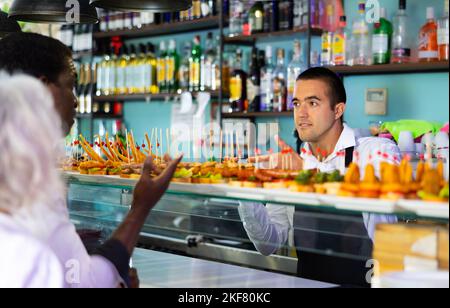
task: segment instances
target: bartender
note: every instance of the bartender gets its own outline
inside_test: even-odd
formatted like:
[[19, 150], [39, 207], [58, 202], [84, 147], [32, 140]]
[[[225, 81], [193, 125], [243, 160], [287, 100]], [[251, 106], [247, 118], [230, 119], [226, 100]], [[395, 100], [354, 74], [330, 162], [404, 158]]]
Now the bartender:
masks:
[[[379, 223], [394, 223], [398, 220], [392, 216], [363, 213], [362, 215], [348, 217], [334, 215], [318, 211], [303, 211], [290, 206], [241, 202], [239, 211], [248, 235], [259, 252], [266, 256], [275, 253], [280, 247], [289, 242], [294, 242], [297, 250], [298, 261], [298, 276], [306, 278], [348, 286], [356, 286], [365, 287], [370, 286], [370, 264], [375, 226]], [[343, 174], [357, 155], [362, 177], [370, 156], [378, 177], [381, 162], [397, 163], [392, 157], [401, 157], [400, 151], [395, 143], [387, 139], [371, 137], [358, 137], [354, 130], [344, 123], [343, 117], [346, 109], [346, 92], [342, 80], [330, 70], [325, 68], [311, 68], [298, 76], [293, 99], [295, 128], [299, 141], [297, 151], [292, 151], [292, 159], [296, 170], [318, 169], [323, 172], [338, 170]], [[390, 154], [387, 158], [376, 155], [379, 151]], [[276, 138], [282, 148], [288, 147], [283, 140]], [[320, 159], [324, 151], [329, 154], [325, 159]], [[257, 158], [261, 161], [268, 161], [270, 157]]]

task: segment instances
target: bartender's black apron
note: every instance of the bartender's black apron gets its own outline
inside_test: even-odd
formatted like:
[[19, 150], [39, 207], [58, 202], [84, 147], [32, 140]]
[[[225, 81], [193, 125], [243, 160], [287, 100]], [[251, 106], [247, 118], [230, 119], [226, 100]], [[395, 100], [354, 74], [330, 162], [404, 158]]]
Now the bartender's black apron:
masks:
[[[369, 287], [370, 285], [366, 280], [366, 276], [370, 268], [365, 267], [367, 260], [371, 259], [373, 245], [366, 229], [362, 215], [335, 215], [329, 212], [319, 211], [305, 211], [297, 209], [294, 216], [294, 236], [298, 259], [298, 277], [337, 284], [344, 286]], [[352, 163], [354, 146], [345, 150], [346, 154], [345, 162], [346, 168]]]

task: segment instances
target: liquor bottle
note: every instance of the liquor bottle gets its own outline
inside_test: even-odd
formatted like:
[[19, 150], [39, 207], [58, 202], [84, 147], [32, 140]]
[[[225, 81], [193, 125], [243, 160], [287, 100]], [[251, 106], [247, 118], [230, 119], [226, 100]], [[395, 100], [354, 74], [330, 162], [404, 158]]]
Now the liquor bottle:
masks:
[[97, 88], [95, 94], [97, 96], [105, 95], [104, 94], [106, 85], [105, 81], [107, 72], [106, 69], [109, 64], [110, 57], [107, 53], [106, 47], [102, 47], [103, 56], [99, 63], [98, 62], [97, 71], [97, 79], [96, 77]]
[[395, 16], [393, 20], [393, 25], [394, 27], [392, 41], [392, 53], [391, 62], [397, 64], [410, 62], [411, 52], [411, 47], [407, 36], [408, 30], [408, 17], [406, 11], [406, 0], [399, 0], [399, 9]]
[[278, 18], [278, 2], [276, 1], [268, 1], [264, 2], [264, 32], [271, 32], [278, 31], [278, 25], [279, 27]]
[[201, 10], [201, 1], [199, 0], [194, 0], [192, 1], [193, 17], [194, 19], [198, 19], [202, 17]]
[[449, 59], [449, 0], [445, 0], [444, 13], [443, 17], [438, 20], [438, 39], [439, 57], [439, 61], [448, 61]]
[[346, 16], [340, 16], [340, 22], [339, 27], [335, 33], [333, 33], [332, 46], [332, 61], [331, 65], [339, 66], [340, 65], [346, 65], [347, 61], [346, 57], [347, 55], [347, 47], [346, 45], [348, 36], [346, 30]]
[[365, 3], [360, 3], [358, 7], [359, 9], [359, 16], [357, 20], [353, 23], [352, 32], [352, 39], [353, 57], [352, 61], [354, 65], [369, 65], [372, 63], [371, 50], [371, 43], [369, 29], [368, 25], [366, 21], [365, 10]]
[[294, 0], [293, 5], [293, 28], [296, 29], [300, 29], [303, 27], [307, 26], [308, 22], [308, 0]]
[[185, 42], [184, 45], [182, 53], [182, 58], [178, 72], [178, 77], [179, 81], [178, 92], [180, 94], [184, 92], [189, 91], [189, 82], [190, 74], [189, 70], [190, 66], [190, 62], [189, 61], [192, 50], [192, 46], [190, 42]]
[[386, 18], [386, 9], [381, 7], [380, 12], [380, 18], [378, 23], [375, 23], [372, 38], [372, 44], [373, 64], [386, 64], [390, 63], [391, 49], [391, 45], [393, 30], [392, 24]]
[[81, 64], [80, 67], [79, 72], [78, 91], [77, 89], [78, 105], [77, 112], [81, 114], [85, 114], [85, 99], [84, 94], [86, 90], [87, 85], [86, 84], [86, 80], [85, 76], [86, 72], [85, 68], [85, 64]]
[[112, 47], [111, 48], [109, 59], [105, 67], [104, 86], [103, 95], [114, 95], [116, 92], [116, 83], [118, 62], [118, 58], [116, 54], [115, 53], [115, 49], [116, 48]]
[[293, 4], [292, 0], [282, 0], [278, 2], [279, 21], [279, 25], [278, 29], [281, 31], [291, 30], [293, 26]]
[[125, 13], [124, 14], [124, 29], [129, 30], [131, 30], [133, 27], [133, 12], [127, 12]]
[[116, 89], [115, 94], [118, 95], [127, 94], [127, 81], [126, 70], [129, 62], [128, 49], [126, 45], [122, 45], [119, 52], [119, 57], [117, 61], [116, 62]]
[[213, 69], [212, 65], [215, 60], [216, 56], [216, 49], [214, 45], [213, 35], [210, 31], [207, 35], [205, 46], [205, 51], [202, 55], [201, 60], [201, 91], [211, 90], [212, 86], [212, 82], [213, 74], [212, 69]]
[[166, 45], [164, 41], [160, 41], [159, 51], [159, 55], [157, 61], [157, 76], [158, 92], [161, 93], [167, 93], [166, 72], [166, 55], [167, 57]]
[[180, 63], [179, 55], [178, 55], [176, 47], [176, 43], [175, 40], [170, 40], [169, 45], [169, 50], [166, 59], [166, 80], [169, 94], [170, 93], [175, 93], [178, 89], [178, 71]]
[[[320, 10], [319, 5], [321, 0], [311, 0], [310, 13], [310, 19], [311, 27], [316, 29], [321, 28], [320, 19]], [[323, 2], [320, 4], [323, 5]]]
[[247, 89], [248, 111], [251, 112], [258, 112], [260, 109], [261, 95], [260, 91], [261, 79], [261, 71], [259, 66], [258, 51], [257, 47], [253, 47], [251, 54], [251, 62], [249, 71], [249, 75], [247, 79]]
[[234, 63], [234, 69], [230, 77], [230, 100], [232, 112], [242, 112], [246, 111], [247, 99], [247, 92], [246, 88], [247, 82], [247, 74], [242, 68], [242, 49], [237, 49], [236, 53], [236, 57]]
[[136, 47], [132, 44], [129, 49], [130, 51], [128, 58], [128, 62], [125, 70], [126, 78], [126, 93], [129, 94], [134, 94], [138, 93], [137, 77], [136, 75], [138, 67], [138, 61], [136, 51]]
[[225, 55], [222, 56], [222, 75], [220, 71], [221, 66], [220, 59], [219, 55], [222, 53], [221, 49], [220, 40], [220, 36], [216, 36], [216, 54], [215, 59], [212, 65], [212, 85], [211, 89], [214, 91], [222, 90], [225, 95], [229, 94], [230, 67], [228, 57]]
[[148, 93], [157, 94], [159, 90], [158, 85], [158, 73], [157, 69], [158, 65], [157, 59], [155, 55], [155, 47], [152, 43], [148, 43], [146, 47], [146, 75], [145, 79], [146, 93]]
[[238, 0], [230, 0], [229, 13], [230, 17], [229, 20], [229, 30], [230, 36], [237, 36], [242, 34], [243, 23], [243, 19], [244, 5], [242, 1]]
[[147, 69], [146, 54], [146, 48], [144, 44], [139, 44], [138, 49], [136, 63], [136, 67], [135, 74], [136, 82], [135, 86], [136, 88], [135, 93], [141, 94], [146, 93], [146, 81], [150, 78], [148, 77], [147, 76], [147, 72], [151, 77], [151, 71]]
[[275, 68], [272, 81], [273, 86], [273, 111], [277, 112], [281, 112], [286, 111], [287, 107], [286, 101], [287, 99], [287, 90], [286, 86], [287, 84], [287, 80], [286, 76], [287, 70], [285, 64], [285, 53], [284, 49], [280, 48], [277, 51], [277, 65]]
[[259, 33], [263, 32], [264, 28], [264, 9], [263, 2], [261, 1], [256, 1], [255, 3], [250, 10], [249, 14], [249, 18], [250, 34]]
[[189, 83], [190, 84], [189, 89], [192, 92], [200, 91], [201, 69], [201, 61], [202, 51], [200, 43], [200, 36], [196, 35], [193, 41], [193, 46], [190, 59], [189, 62], [189, 70], [190, 74]]
[[438, 61], [439, 55], [438, 51], [437, 32], [437, 24], [435, 20], [434, 7], [428, 7], [426, 12], [427, 20], [426, 24], [420, 29], [419, 38], [419, 62], [429, 62]]
[[297, 79], [300, 74], [307, 69], [307, 67], [303, 60], [301, 44], [299, 40], [294, 41], [294, 52], [292, 60], [288, 66], [287, 73], [287, 110], [290, 111], [294, 109], [293, 100], [294, 96], [294, 92]]
[[87, 84], [85, 96], [85, 112], [89, 114], [91, 114], [92, 113], [93, 95], [96, 89], [96, 83], [95, 81], [97, 76], [96, 75], [96, 65], [95, 63], [91, 65], [89, 64], [86, 65], [85, 68], [87, 72], [86, 74], [87, 78], [86, 82]]
[[262, 67], [261, 72], [261, 108], [260, 108], [262, 112], [269, 112], [273, 110], [273, 86], [272, 81], [274, 72], [273, 61], [272, 46], [268, 45], [265, 51], [265, 63]]
[[329, 31], [324, 30], [321, 37], [321, 65], [324, 66], [328, 66], [332, 64], [332, 51], [333, 33]]

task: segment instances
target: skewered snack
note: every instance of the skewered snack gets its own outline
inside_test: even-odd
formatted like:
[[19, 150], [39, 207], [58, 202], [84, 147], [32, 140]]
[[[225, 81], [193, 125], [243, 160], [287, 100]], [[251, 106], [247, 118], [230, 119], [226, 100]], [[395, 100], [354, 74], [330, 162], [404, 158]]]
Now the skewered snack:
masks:
[[380, 195], [381, 185], [375, 174], [375, 169], [373, 165], [374, 164], [368, 164], [366, 167], [363, 181], [360, 184], [360, 190], [358, 194], [359, 197], [370, 198], [378, 198]]
[[338, 193], [338, 196], [347, 197], [357, 197], [359, 190], [360, 179], [360, 175], [359, 166], [355, 163], [351, 163], [353, 164], [350, 164], [347, 172], [345, 175], [344, 179], [344, 183], [342, 184]]

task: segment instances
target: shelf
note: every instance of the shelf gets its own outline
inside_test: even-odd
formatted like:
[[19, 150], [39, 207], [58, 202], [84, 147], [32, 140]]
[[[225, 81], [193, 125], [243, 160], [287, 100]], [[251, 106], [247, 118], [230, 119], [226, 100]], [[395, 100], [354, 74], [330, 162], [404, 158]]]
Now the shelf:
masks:
[[[145, 102], [154, 100], [159, 101], [169, 101], [174, 99], [180, 96], [180, 94], [158, 93], [160, 94], [132, 94], [118, 95], [102, 96], [98, 96], [94, 97], [94, 101], [101, 102], [126, 101], [141, 101]], [[209, 91], [211, 98], [219, 98], [219, 91]], [[198, 92], [192, 94], [196, 96]], [[224, 98], [226, 97], [224, 94]]]
[[122, 119], [123, 117], [123, 115], [119, 115], [105, 114], [77, 114], [76, 117], [78, 119]]
[[222, 113], [222, 118], [226, 119], [241, 118], [247, 118], [268, 117], [293, 117], [293, 112], [249, 112], [247, 113]]
[[327, 67], [332, 70], [338, 74], [346, 76], [359, 75], [391, 74], [423, 73], [444, 72], [449, 72], [449, 64], [448, 60], [443, 62], [419, 63], [397, 64], [376, 65], [364, 66], [343, 66]]
[[153, 36], [164, 35], [172, 35], [178, 33], [211, 29], [217, 28], [219, 27], [220, 17], [218, 16], [212, 16], [190, 21], [185, 21], [166, 24], [155, 25], [151, 25], [143, 27], [139, 29], [122, 30], [102, 32], [97, 32], [93, 34], [94, 39], [101, 39], [110, 38], [115, 36], [119, 36], [129, 38], [137, 38]]
[[[396, 201], [376, 199], [338, 197], [329, 195], [325, 195], [310, 193], [302, 193], [292, 192], [287, 189], [273, 190], [258, 188], [238, 188], [230, 186], [226, 184], [210, 185], [171, 183], [169, 188], [166, 194], [198, 199], [205, 198], [217, 198], [226, 200], [268, 203], [272, 203], [314, 210], [318, 210], [337, 213], [352, 213], [356, 214], [367, 213], [397, 215], [403, 218], [414, 219], [429, 219], [437, 221], [448, 222], [449, 218], [449, 210], [448, 203], [441, 203], [425, 202], [417, 200], [402, 200]], [[75, 184], [107, 188], [112, 188], [133, 189], [137, 182], [137, 179], [124, 179], [117, 176], [100, 176], [82, 175], [72, 172], [63, 172], [63, 177], [71, 184]]]
[[[241, 35], [237, 36], [228, 37], [224, 37], [224, 42], [225, 44], [248, 45], [252, 45], [255, 41], [259, 40], [272, 39], [280, 37], [292, 36], [298, 34], [307, 34], [308, 30], [309, 29], [303, 28], [300, 29], [283, 31], [270, 32], [264, 33], [259, 33], [248, 36]], [[322, 34], [322, 30], [318, 29], [311, 29], [311, 35], [315, 36], [319, 36]]]

